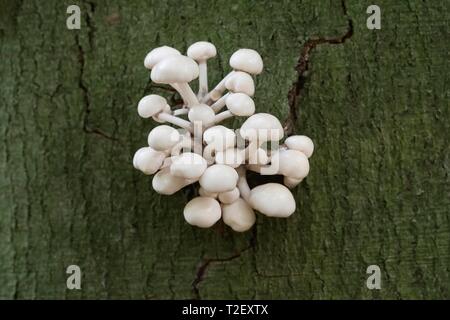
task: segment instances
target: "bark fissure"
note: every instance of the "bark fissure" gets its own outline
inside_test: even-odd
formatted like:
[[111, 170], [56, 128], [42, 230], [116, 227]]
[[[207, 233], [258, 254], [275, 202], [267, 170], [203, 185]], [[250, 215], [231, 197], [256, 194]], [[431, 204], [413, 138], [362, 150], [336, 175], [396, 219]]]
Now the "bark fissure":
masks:
[[302, 47], [300, 53], [295, 69], [297, 73], [297, 78], [288, 92], [289, 115], [285, 122], [284, 128], [287, 136], [293, 134], [298, 118], [298, 106], [307, 78], [307, 73], [310, 66], [309, 61], [312, 51], [317, 47], [321, 45], [337, 45], [342, 44], [352, 37], [354, 32], [353, 21], [348, 15], [346, 5], [344, 0], [342, 0], [341, 3], [343, 14], [347, 19], [348, 27], [346, 33], [340, 36], [334, 37], [321, 37], [308, 39]]

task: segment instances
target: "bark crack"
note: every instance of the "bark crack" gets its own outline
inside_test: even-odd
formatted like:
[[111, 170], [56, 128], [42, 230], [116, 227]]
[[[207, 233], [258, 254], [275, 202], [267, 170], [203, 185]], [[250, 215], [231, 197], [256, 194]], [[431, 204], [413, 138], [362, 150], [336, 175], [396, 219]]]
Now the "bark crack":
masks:
[[[97, 127], [92, 125], [89, 120], [89, 116], [92, 110], [91, 107], [91, 101], [89, 89], [84, 80], [86, 64], [86, 52], [81, 43], [79, 33], [75, 33], [75, 41], [78, 51], [79, 73], [78, 86], [82, 92], [82, 96], [84, 105], [83, 131], [88, 134], [95, 134], [106, 139], [114, 141], [118, 141], [118, 139], [109, 134], [105, 132], [101, 129]], [[86, 2], [89, 9], [86, 18], [86, 23], [88, 30], [87, 36], [90, 49], [94, 48], [93, 47], [95, 27], [92, 21], [91, 17], [95, 12], [96, 6], [93, 2]]]
[[293, 134], [298, 118], [298, 106], [307, 78], [307, 73], [310, 67], [309, 60], [313, 50], [318, 46], [326, 44], [327, 45], [337, 45], [342, 44], [352, 37], [354, 32], [353, 21], [348, 14], [346, 5], [344, 0], [341, 0], [341, 5], [343, 13], [347, 20], [348, 25], [346, 33], [340, 36], [334, 37], [317, 37], [308, 39], [301, 48], [300, 53], [295, 69], [297, 73], [297, 78], [289, 90], [288, 95], [289, 115], [285, 122], [284, 128], [287, 136]]
[[255, 225], [252, 231], [253, 232], [248, 245], [244, 248], [239, 250], [234, 254], [224, 258], [202, 258], [202, 259], [198, 267], [196, 272], [196, 276], [192, 283], [192, 289], [195, 300], [201, 300], [200, 290], [199, 289], [199, 285], [205, 278], [208, 269], [214, 264], [218, 264], [232, 261], [241, 257], [243, 253], [256, 248], [257, 244], [257, 230]]

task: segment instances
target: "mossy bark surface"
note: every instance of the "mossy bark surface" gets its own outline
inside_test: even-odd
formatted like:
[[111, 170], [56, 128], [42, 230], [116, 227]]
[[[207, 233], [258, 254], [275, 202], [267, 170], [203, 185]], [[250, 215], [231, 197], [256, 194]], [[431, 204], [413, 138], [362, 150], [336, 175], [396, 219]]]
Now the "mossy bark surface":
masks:
[[[305, 0], [299, 1], [76, 1], [82, 12], [81, 30], [66, 29], [66, 8], [74, 1], [7, 1], [0, 1], [0, 136], [0, 299], [56, 298], [225, 299], [338, 299], [351, 298], [376, 299], [450, 298], [449, 63], [449, 1], [376, 1], [382, 11], [381, 30], [366, 29], [368, 0], [330, 1]], [[189, 188], [170, 197], [158, 195], [151, 188], [151, 178], [133, 169], [131, 160], [135, 150], [146, 144], [146, 135], [156, 123], [137, 117], [136, 104], [143, 95], [154, 92], [176, 100], [171, 91], [152, 85], [142, 61], [152, 47], [169, 45], [185, 51], [190, 43], [207, 39], [218, 47], [218, 57], [209, 63], [210, 84], [216, 83], [229, 70], [228, 59], [235, 49], [248, 46], [261, 52], [266, 70], [256, 78], [256, 110], [275, 114], [295, 133], [310, 135], [316, 146], [309, 177], [294, 191], [298, 209], [290, 219], [271, 219], [259, 215], [254, 230], [241, 234], [235, 233], [222, 224], [207, 230], [193, 228], [186, 224], [181, 211], [191, 195]], [[82, 269], [82, 290], [67, 290], [65, 269], [73, 263]], [[366, 267], [379, 264], [382, 278], [381, 291], [366, 288]]]

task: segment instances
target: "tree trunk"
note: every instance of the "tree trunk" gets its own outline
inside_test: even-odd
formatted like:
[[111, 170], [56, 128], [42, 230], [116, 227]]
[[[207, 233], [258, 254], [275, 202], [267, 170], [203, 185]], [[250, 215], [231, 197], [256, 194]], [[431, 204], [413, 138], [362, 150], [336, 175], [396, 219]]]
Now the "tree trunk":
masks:
[[[68, 1], [7, 1], [0, 2], [1, 78], [0, 147], [0, 299], [50, 298], [233, 299], [450, 298], [449, 84], [449, 58], [448, 23], [450, 8], [448, 1], [376, 1], [381, 10], [381, 30], [368, 30], [366, 9], [373, 1], [227, 1], [104, 1], [79, 3], [82, 18], [80, 31], [66, 29]], [[210, 85], [218, 82], [229, 69], [228, 60], [233, 51], [244, 46], [260, 51], [266, 68], [257, 78], [255, 101], [258, 112], [269, 112], [283, 119], [291, 132], [311, 136], [316, 146], [309, 175], [294, 192], [298, 210], [288, 219], [271, 219], [259, 215], [254, 230], [238, 235], [220, 223], [212, 229], [197, 229], [186, 224], [181, 211], [191, 195], [189, 188], [171, 196], [160, 196], [151, 189], [151, 178], [132, 168], [132, 157], [136, 149], [146, 144], [146, 135], [156, 123], [137, 117], [136, 104], [144, 94], [155, 93], [177, 100], [171, 91], [151, 84], [142, 60], [148, 51], [156, 46], [171, 45], [184, 52], [189, 44], [204, 39], [215, 43], [219, 55], [209, 63]], [[81, 290], [68, 290], [66, 268], [75, 263], [82, 271]], [[366, 285], [368, 265], [379, 265], [381, 272], [381, 290], [369, 290]]]

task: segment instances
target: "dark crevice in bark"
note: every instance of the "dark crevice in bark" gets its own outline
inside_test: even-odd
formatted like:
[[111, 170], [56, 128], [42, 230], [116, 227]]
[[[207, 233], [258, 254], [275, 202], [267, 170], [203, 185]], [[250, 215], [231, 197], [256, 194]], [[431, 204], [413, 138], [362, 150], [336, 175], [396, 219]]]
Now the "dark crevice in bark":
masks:
[[257, 229], [255, 224], [252, 230], [252, 235], [249, 241], [249, 245], [246, 247], [237, 251], [237, 252], [230, 256], [223, 258], [203, 258], [198, 267], [196, 272], [196, 276], [192, 284], [192, 288], [194, 299], [199, 300], [201, 299], [201, 297], [199, 289], [199, 285], [204, 279], [207, 271], [213, 264], [220, 263], [228, 262], [237, 259], [241, 257], [243, 253], [252, 249], [256, 248], [257, 244]]
[[348, 27], [346, 33], [340, 36], [331, 38], [326, 37], [312, 38], [308, 39], [302, 47], [300, 53], [295, 69], [297, 73], [297, 78], [288, 93], [289, 115], [285, 122], [284, 128], [287, 136], [293, 134], [298, 118], [298, 106], [307, 78], [307, 73], [309, 69], [309, 60], [312, 52], [316, 47], [324, 44], [331, 45], [337, 45], [342, 44], [353, 36], [354, 31], [353, 20], [348, 16], [346, 4], [344, 0], [342, 0], [341, 3], [343, 14], [347, 19]]
[[[106, 139], [113, 141], [118, 141], [118, 139], [114, 137], [100, 129], [90, 124], [89, 120], [89, 116], [91, 112], [91, 104], [90, 93], [88, 87], [85, 83], [84, 80], [86, 61], [85, 57], [86, 55], [85, 51], [81, 43], [79, 33], [75, 33], [75, 40], [78, 50], [79, 73], [78, 86], [82, 92], [84, 107], [83, 132], [90, 134], [95, 134]], [[89, 10], [86, 16], [86, 23], [88, 30], [88, 41], [91, 51], [93, 47], [94, 37], [95, 28], [92, 22], [91, 17], [95, 12], [96, 7], [94, 3], [90, 2], [85, 2], [88, 4]]]

